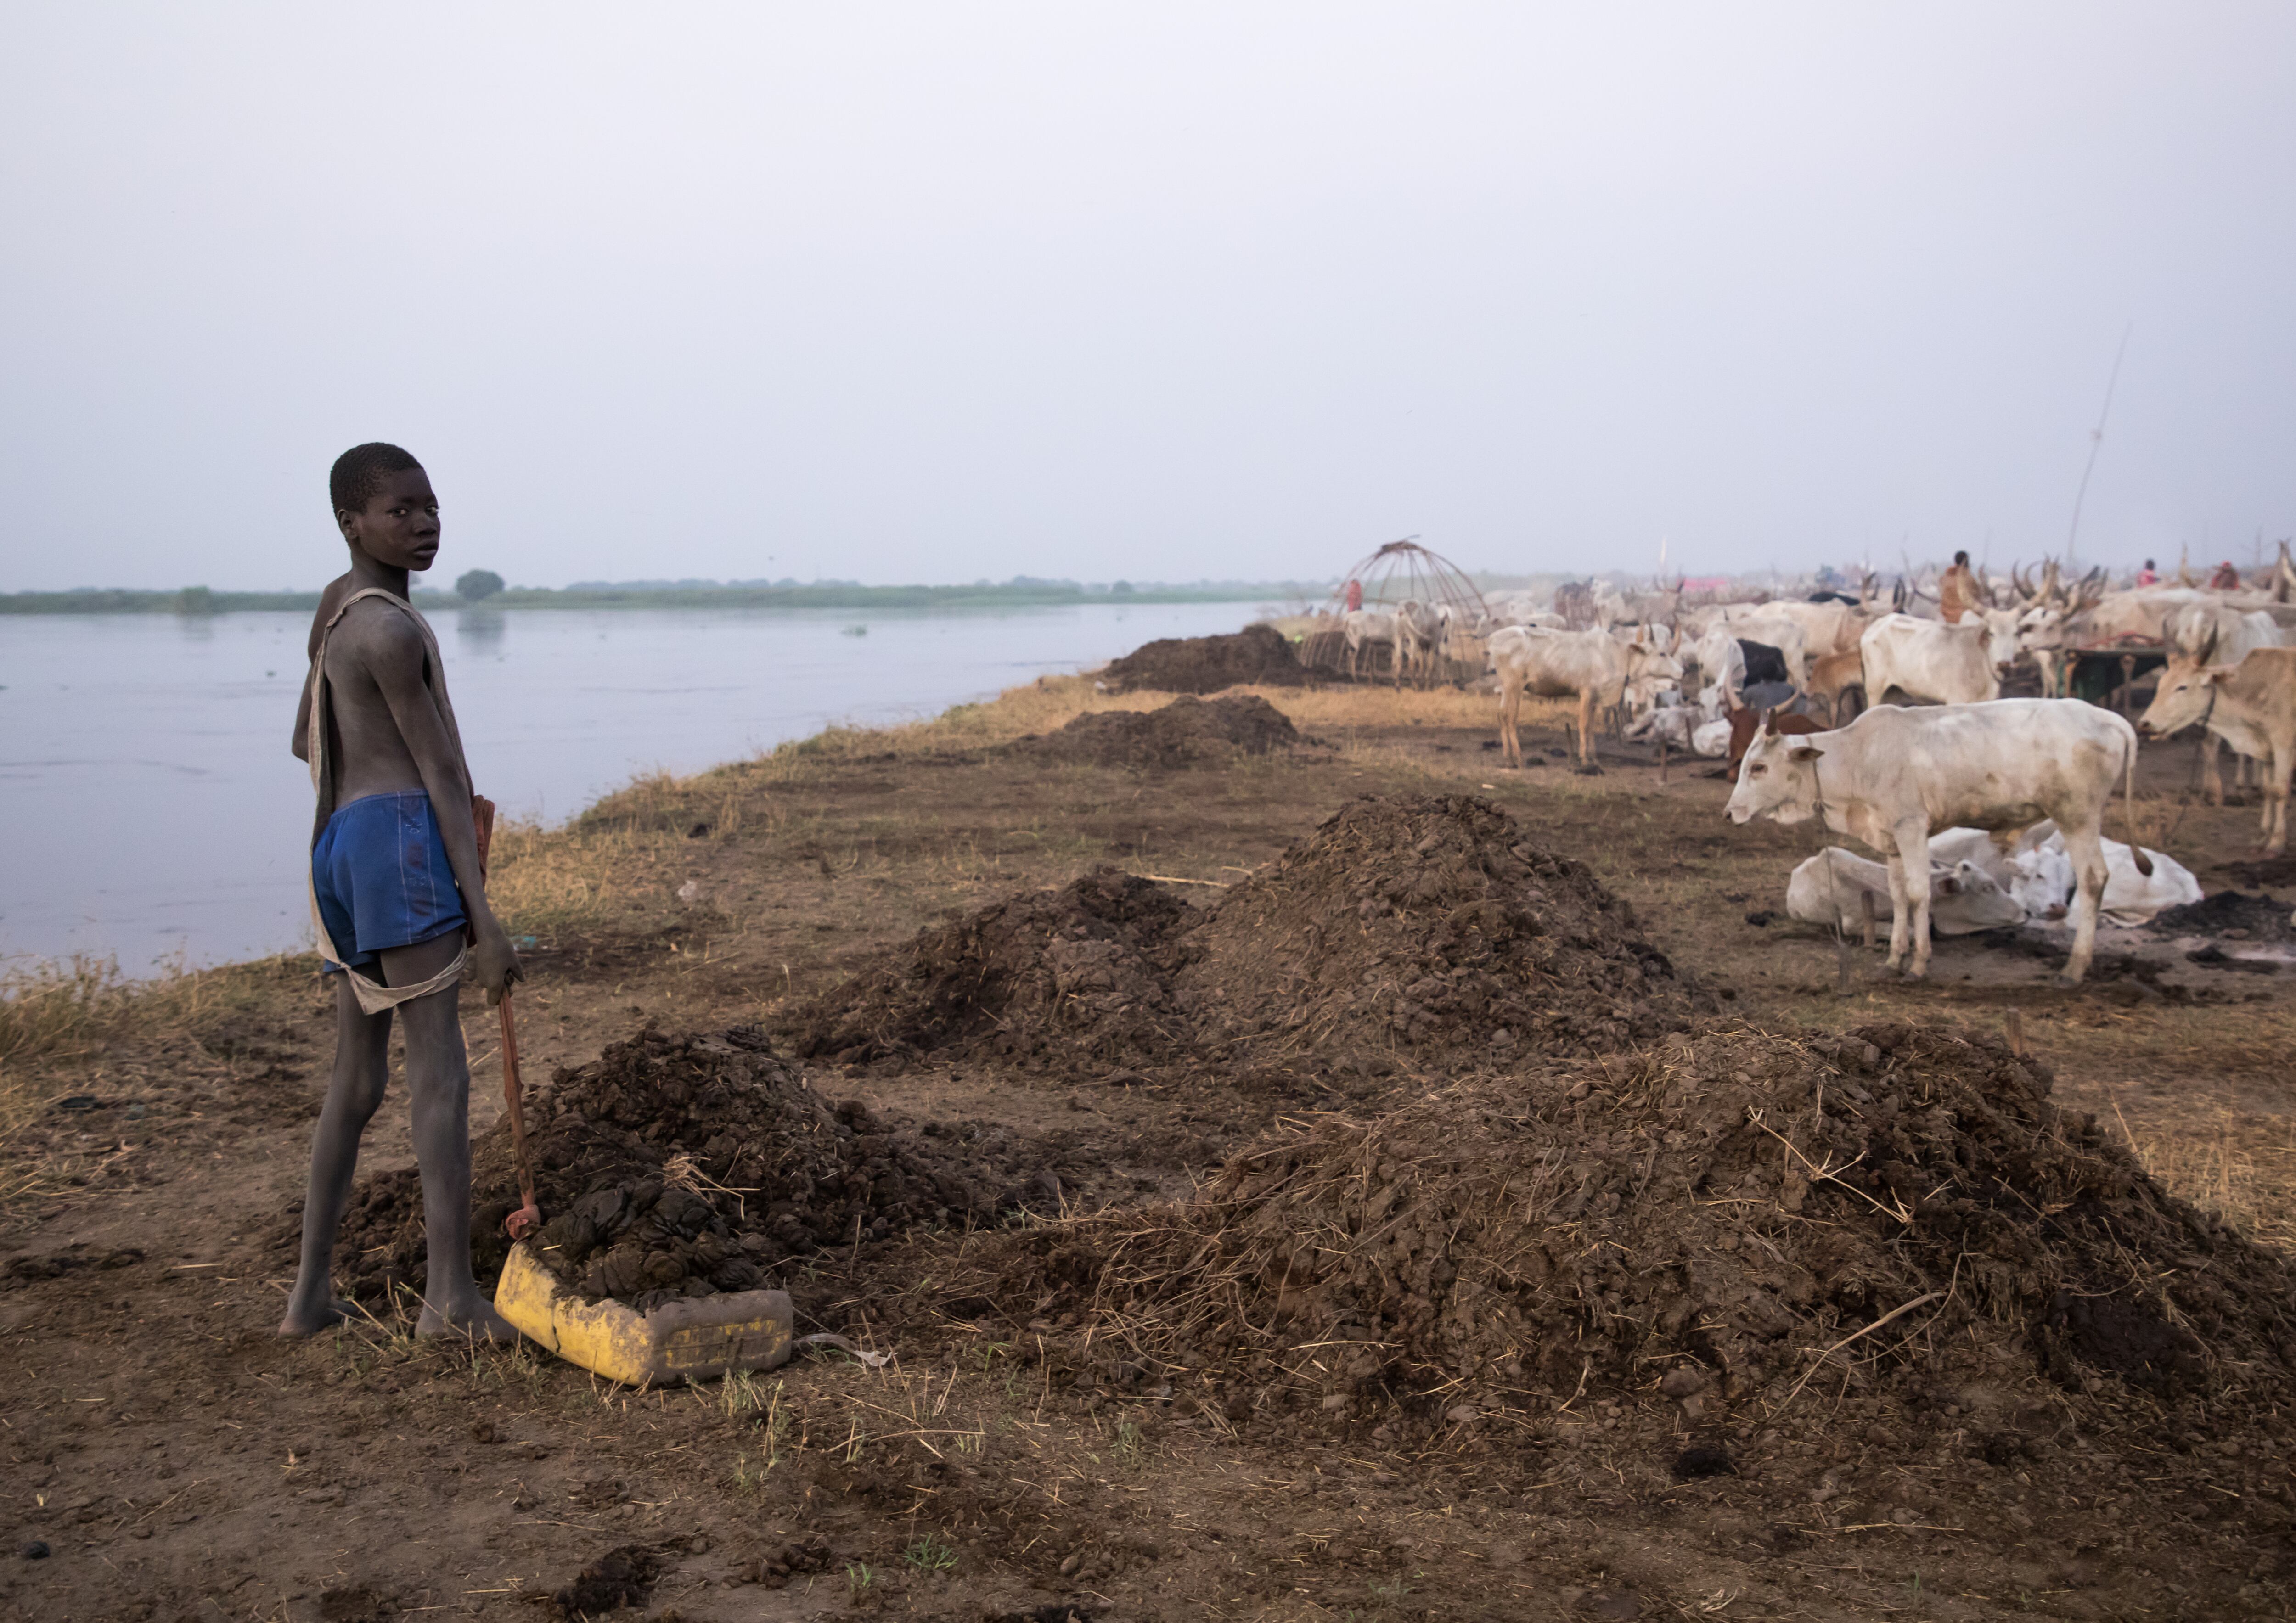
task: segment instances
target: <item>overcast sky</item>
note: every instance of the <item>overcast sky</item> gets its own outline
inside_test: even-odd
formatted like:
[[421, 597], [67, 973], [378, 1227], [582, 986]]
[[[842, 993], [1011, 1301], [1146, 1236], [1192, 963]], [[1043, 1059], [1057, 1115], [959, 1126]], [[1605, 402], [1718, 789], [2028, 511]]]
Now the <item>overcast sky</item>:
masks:
[[356, 440], [395, 439], [426, 462], [446, 504], [441, 577], [483, 565], [526, 585], [630, 578], [1319, 577], [1406, 533], [1487, 570], [1651, 568], [1660, 545], [1692, 571], [1988, 550], [1995, 562], [2061, 548], [2117, 347], [2131, 332], [2080, 533], [2091, 558], [2234, 554], [2296, 529], [2296, 8], [2284, 4], [1674, 5], [984, 5], [11, 6], [0, 24], [1, 586], [313, 586], [341, 568], [324, 491], [329, 462]]

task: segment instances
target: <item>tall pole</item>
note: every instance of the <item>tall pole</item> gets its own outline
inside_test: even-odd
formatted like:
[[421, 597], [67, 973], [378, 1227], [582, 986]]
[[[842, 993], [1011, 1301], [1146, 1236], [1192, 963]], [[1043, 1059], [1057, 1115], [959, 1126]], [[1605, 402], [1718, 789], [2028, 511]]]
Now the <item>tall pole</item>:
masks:
[[2091, 448], [2077, 493], [2068, 537], [2066, 567], [2069, 573], [2074, 567], [2079, 525], [2087, 488], [2098, 455], [2121, 364], [2133, 327], [2133, 319], [2125, 328], [2110, 375], [2097, 425], [2093, 430]]

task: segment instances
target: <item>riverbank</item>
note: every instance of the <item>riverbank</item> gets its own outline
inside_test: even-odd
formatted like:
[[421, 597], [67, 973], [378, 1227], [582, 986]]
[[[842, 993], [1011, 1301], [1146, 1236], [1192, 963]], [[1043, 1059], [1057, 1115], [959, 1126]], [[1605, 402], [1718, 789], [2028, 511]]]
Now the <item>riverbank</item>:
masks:
[[[2285, 1056], [2296, 1028], [2288, 976], [2188, 965], [2055, 989], [2044, 963], [1964, 939], [1940, 942], [1931, 983], [1900, 983], [1801, 928], [1769, 920], [1807, 831], [1723, 826], [1724, 783], [1615, 749], [1599, 778], [1567, 775], [1557, 706], [1530, 707], [1530, 770], [1495, 771], [1488, 699], [1366, 687], [1258, 690], [1311, 743], [1169, 767], [1089, 765], [1021, 742], [1095, 711], [1157, 709], [1170, 695], [1101, 693], [1088, 677], [1047, 677], [909, 725], [828, 730], [708, 772], [638, 780], [561, 826], [513, 825], [497, 856], [496, 906], [532, 946], [519, 1032], [530, 1086], [640, 1034], [759, 1026], [829, 1101], [857, 1100], [888, 1141], [962, 1145], [987, 1187], [1040, 1193], [993, 1228], [857, 1237], [787, 1268], [805, 1322], [899, 1354], [890, 1370], [811, 1361], [753, 1382], [628, 1393], [529, 1354], [458, 1354], [407, 1340], [403, 1300], [374, 1299], [372, 1326], [303, 1344], [275, 1342], [305, 1148], [332, 1045], [328, 993], [293, 955], [127, 987], [61, 977], [0, 1003], [0, 1213], [11, 1264], [0, 1311], [20, 1498], [7, 1536], [55, 1553], [0, 1571], [0, 1597], [29, 1619], [146, 1601], [166, 1615], [202, 1604], [343, 1619], [435, 1606], [512, 1619], [617, 1550], [656, 1608], [696, 1619], [840, 1608], [996, 1618], [1066, 1603], [1095, 1617], [1653, 1617], [1732, 1596], [1733, 1615], [2269, 1615], [2286, 1582], [2284, 1503], [2234, 1470], [2214, 1439], [2183, 1453], [2079, 1430], [2057, 1382], [1939, 1397], [1916, 1426], [1861, 1393], [1914, 1349], [1826, 1368], [1816, 1451], [1722, 1387], [1695, 1435], [1656, 1380], [1540, 1398], [1293, 1400], [1273, 1364], [1077, 1359], [1078, 1305], [1047, 1282], [1023, 1299], [980, 1295], [977, 1259], [1006, 1232], [1057, 1247], [1083, 1213], [1165, 1210], [1238, 1161], [1344, 1122], [1405, 1112], [1488, 1061], [1434, 1062], [1401, 1045], [1350, 1062], [1049, 1067], [976, 1048], [795, 1054], [807, 1009], [915, 937], [1113, 865], [1196, 911], [1279, 859], [1357, 798], [1465, 797], [1506, 815], [1524, 844], [1582, 864], [1677, 971], [1708, 990], [1715, 1040], [1898, 1025], [1996, 1043], [2010, 1008], [2067, 1106], [2181, 1194], [2285, 1247], [2296, 1168]], [[2254, 814], [2172, 807], [2177, 774], [2152, 751], [2138, 815], [2215, 890]], [[466, 994], [480, 1128], [495, 1119], [500, 1071], [483, 1003]], [[386, 1179], [412, 1163], [396, 1092], [362, 1165]], [[1691, 1441], [1726, 1457], [1710, 1475], [1675, 1472]], [[1531, 1056], [1510, 1085], [1534, 1098], [1552, 1062]]]

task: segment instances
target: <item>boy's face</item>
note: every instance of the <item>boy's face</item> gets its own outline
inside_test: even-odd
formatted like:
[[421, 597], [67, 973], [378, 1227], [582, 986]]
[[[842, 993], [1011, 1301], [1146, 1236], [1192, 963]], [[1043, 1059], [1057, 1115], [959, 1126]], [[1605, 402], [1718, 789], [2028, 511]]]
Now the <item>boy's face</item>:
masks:
[[431, 568], [441, 543], [438, 501], [425, 471], [416, 467], [392, 474], [360, 511], [339, 510], [338, 518], [347, 541], [381, 564], [420, 573]]

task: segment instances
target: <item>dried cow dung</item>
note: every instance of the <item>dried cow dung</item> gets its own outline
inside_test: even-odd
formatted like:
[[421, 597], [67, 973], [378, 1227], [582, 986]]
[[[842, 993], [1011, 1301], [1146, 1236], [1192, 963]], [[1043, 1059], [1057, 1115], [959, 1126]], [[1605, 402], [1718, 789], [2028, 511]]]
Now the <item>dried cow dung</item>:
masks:
[[[625, 1300], [643, 1309], [669, 1299], [758, 1288], [783, 1259], [928, 1222], [959, 1222], [995, 1209], [953, 1146], [886, 1126], [857, 1102], [832, 1107], [770, 1051], [755, 1026], [711, 1034], [667, 1035], [650, 1028], [577, 1070], [562, 1070], [527, 1103], [529, 1140], [545, 1222], [536, 1254], [562, 1281], [586, 1296]], [[412, 1169], [373, 1176], [357, 1186], [337, 1253], [345, 1281], [365, 1295], [420, 1283], [425, 1254], [419, 1179]], [[508, 1252], [501, 1221], [519, 1202], [506, 1120], [472, 1144], [473, 1262], [482, 1283], [490, 1285]]]
[[1170, 984], [1176, 944], [1193, 921], [1189, 910], [1152, 881], [1103, 867], [1055, 890], [1023, 893], [920, 934], [909, 942], [879, 954], [873, 966], [801, 1009], [791, 1036], [799, 1054], [851, 1062], [945, 1051], [964, 1053], [980, 1049], [1026, 1058], [1053, 1048], [1070, 1060], [1121, 1060], [1165, 1055], [1187, 1045], [1188, 1029], [1173, 1005]]
[[1106, 666], [1100, 677], [1111, 691], [1119, 693], [1144, 690], [1201, 695], [1244, 684], [1294, 686], [1306, 684], [1309, 676], [1283, 634], [1265, 624], [1255, 624], [1236, 634], [1153, 641]]
[[1353, 800], [1277, 862], [1196, 912], [1146, 881], [1104, 867], [1059, 889], [1010, 898], [881, 954], [873, 967], [796, 1012], [791, 1036], [799, 1053], [856, 1062], [947, 1053], [1059, 1070], [1141, 1064], [1385, 1065], [1388, 1052], [1479, 1063], [1512, 1062], [1529, 1053], [1606, 1052], [1679, 1029], [1710, 1004], [1637, 930], [1631, 911], [1578, 863], [1535, 848], [1506, 812], [1476, 796]]
[[[1971, 1427], [2041, 1379], [2093, 1422], [2135, 1414], [2176, 1436], [2224, 1436], [2282, 1403], [2296, 1373], [2296, 1274], [2289, 1262], [2165, 1194], [2095, 1121], [2050, 1104], [2046, 1070], [1994, 1039], [1890, 1023], [1839, 1035], [1713, 1034], [1616, 1060], [1462, 1086], [1373, 1120], [1332, 1119], [1275, 1132], [1232, 1159], [1196, 1201], [995, 1239], [983, 1277], [951, 1284], [1077, 1324], [1062, 1355], [1083, 1366], [1145, 1357], [1177, 1369], [1245, 1371], [1302, 1408], [1416, 1395], [1431, 1414], [1468, 1400], [1535, 1405], [1647, 1388], [1653, 1367], [1696, 1365], [1702, 1402], [1746, 1406], [1770, 1425], [1816, 1429], [1845, 1399], [1915, 1429]], [[1824, 1401], [1801, 1391], [1826, 1350], [1854, 1338], [1856, 1352], [1824, 1365]]]
[[1261, 755], [1300, 742], [1300, 734], [1282, 711], [1255, 694], [1239, 694], [1208, 700], [1184, 696], [1153, 711], [1109, 710], [1081, 714], [1054, 734], [1019, 740], [1011, 750], [1055, 760], [1141, 769], [1164, 769], [1232, 764], [1241, 755]]
[[1226, 1045], [1245, 1036], [1349, 1050], [1401, 1048], [1420, 1056], [1487, 1062], [1527, 1053], [1607, 1051], [1685, 1028], [1690, 1015], [1711, 1006], [1639, 932], [1631, 908], [1603, 886], [1584, 865], [1532, 847], [1512, 816], [1480, 796], [1356, 799], [1275, 865], [1228, 891], [1189, 939], [1190, 960], [1177, 984], [1206, 1044]]

